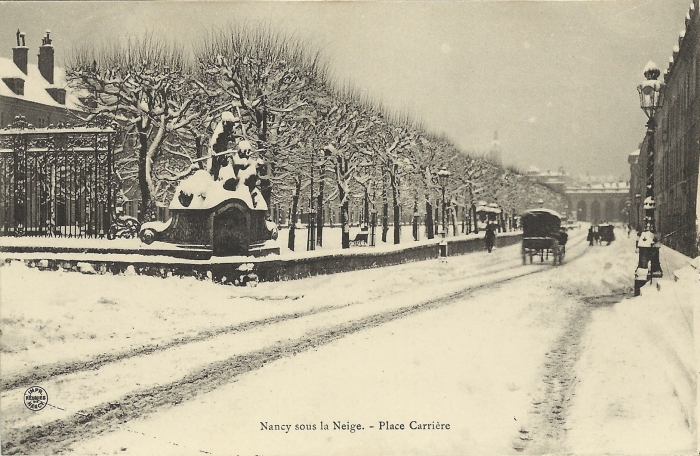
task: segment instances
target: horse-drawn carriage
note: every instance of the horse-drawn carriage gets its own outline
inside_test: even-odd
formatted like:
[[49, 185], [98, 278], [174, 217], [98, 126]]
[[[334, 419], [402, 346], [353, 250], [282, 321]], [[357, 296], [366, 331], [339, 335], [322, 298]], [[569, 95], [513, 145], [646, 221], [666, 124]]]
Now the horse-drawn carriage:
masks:
[[546, 209], [533, 209], [522, 214], [522, 220], [523, 236], [521, 252], [523, 265], [528, 257], [532, 264], [534, 256], [540, 256], [540, 262], [544, 262], [551, 255], [553, 258], [553, 265], [562, 264], [565, 253], [565, 247], [568, 237], [565, 231], [561, 227], [561, 215], [552, 210]]
[[606, 245], [610, 245], [611, 242], [615, 240], [614, 231], [614, 226], [611, 224], [600, 224], [599, 227], [600, 242], [606, 242]]
[[589, 229], [587, 240], [591, 246], [596, 245], [600, 245], [603, 241], [608, 245], [615, 240], [614, 229], [614, 225], [605, 223], [598, 225], [592, 225]]

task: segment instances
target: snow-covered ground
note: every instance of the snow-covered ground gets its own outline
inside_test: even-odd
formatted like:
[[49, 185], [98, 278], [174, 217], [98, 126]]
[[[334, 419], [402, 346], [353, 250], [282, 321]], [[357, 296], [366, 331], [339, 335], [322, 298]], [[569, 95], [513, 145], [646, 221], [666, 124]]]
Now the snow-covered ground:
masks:
[[[662, 257], [666, 278], [642, 289], [642, 298], [628, 299], [636, 257], [632, 240], [621, 234], [611, 246], [587, 247], [582, 230], [572, 232], [564, 266], [520, 265], [519, 246], [432, 261], [242, 288], [228, 287], [192, 279], [88, 275], [34, 270], [17, 263], [0, 268], [2, 315], [2, 408], [3, 452], [49, 452], [68, 449], [76, 453], [189, 454], [202, 451], [214, 454], [388, 454], [695, 453], [696, 364], [692, 330], [694, 305], [699, 299], [697, 272], [684, 257], [664, 249]], [[34, 383], [47, 388], [52, 406], [30, 413], [22, 404], [21, 393]], [[379, 430], [380, 420], [409, 426], [411, 421], [450, 423], [450, 430], [398, 431]], [[323, 421], [331, 430], [263, 431], [260, 424], [317, 424]], [[363, 424], [363, 431], [333, 431], [333, 421]]]
[[[393, 226], [387, 234], [387, 242], [381, 242], [381, 227], [377, 227], [376, 236], [376, 243], [375, 247], [360, 246], [342, 250], [342, 231], [340, 227], [323, 227], [323, 246], [314, 245], [314, 250], [307, 250], [308, 228], [299, 226], [295, 231], [294, 252], [288, 248], [289, 228], [280, 229], [276, 244], [280, 249], [280, 256], [284, 258], [299, 258], [335, 254], [352, 254], [370, 251], [392, 251], [411, 246], [436, 244], [441, 240], [438, 234], [432, 240], [425, 237], [425, 226], [419, 227], [419, 241], [414, 241], [412, 233], [412, 226], [402, 226], [399, 245], [393, 243]], [[35, 249], [69, 249], [73, 251], [84, 249], [108, 249], [129, 251], [129, 254], [111, 254], [110, 258], [115, 261], [137, 261], [150, 261], [156, 263], [171, 262], [173, 258], [160, 255], [153, 255], [153, 251], [172, 250], [173, 245], [157, 241], [148, 246], [137, 239], [86, 239], [80, 238], [0, 237], [0, 246], [13, 247], [31, 247]], [[466, 235], [460, 234], [461, 227], [457, 226], [457, 236], [452, 235], [453, 231], [451, 226], [447, 238], [449, 240], [453, 239], [484, 238], [484, 232]], [[251, 258], [241, 257], [230, 257], [226, 258], [214, 258], [215, 261], [245, 261]], [[60, 258], [64, 259], [85, 257], [83, 253], [73, 254], [61, 253]], [[135, 255], [130, 252], [145, 249], [151, 251], [149, 256]], [[360, 231], [360, 227], [351, 227], [350, 232], [351, 241]], [[517, 234], [518, 230], [499, 234], [501, 236]], [[46, 258], [56, 258], [56, 254], [46, 254]], [[24, 255], [33, 258], [36, 254]], [[23, 257], [15, 253], [12, 257]], [[107, 257], [100, 257], [101, 262]]]

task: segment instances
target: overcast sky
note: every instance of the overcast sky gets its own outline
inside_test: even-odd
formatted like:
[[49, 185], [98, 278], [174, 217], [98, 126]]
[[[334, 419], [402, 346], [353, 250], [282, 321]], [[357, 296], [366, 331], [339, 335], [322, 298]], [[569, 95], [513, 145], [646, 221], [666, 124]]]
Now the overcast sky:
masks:
[[[27, 45], [37, 50], [45, 30], [51, 29], [59, 65], [65, 52], [80, 42], [101, 42], [141, 35], [148, 30], [180, 42], [196, 40], [209, 30], [225, 27], [232, 21], [263, 21], [296, 34], [322, 48], [339, 80], [349, 80], [395, 111], [411, 110], [433, 131], [444, 132], [463, 150], [484, 151], [490, 147], [494, 131], [498, 131], [504, 162], [526, 170], [532, 165], [546, 171], [563, 167], [572, 174], [611, 175], [628, 179], [627, 155], [643, 140], [646, 118], [639, 107], [636, 86], [643, 78], [642, 69], [650, 58], [666, 70], [691, 0], [601, 0], [587, 1], [339, 2], [93, 2], [0, 2], [0, 56], [11, 57], [17, 28], [27, 33]], [[30, 62], [35, 62], [36, 52], [30, 52]]]

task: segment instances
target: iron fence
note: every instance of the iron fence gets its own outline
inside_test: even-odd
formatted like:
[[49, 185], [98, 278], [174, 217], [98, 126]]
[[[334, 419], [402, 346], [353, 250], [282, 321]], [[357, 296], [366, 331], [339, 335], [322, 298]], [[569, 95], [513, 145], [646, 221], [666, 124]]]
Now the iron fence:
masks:
[[0, 236], [106, 237], [115, 214], [115, 198], [117, 186], [113, 160], [113, 130], [94, 128], [66, 128], [32, 129], [15, 123], [11, 129], [0, 130]]

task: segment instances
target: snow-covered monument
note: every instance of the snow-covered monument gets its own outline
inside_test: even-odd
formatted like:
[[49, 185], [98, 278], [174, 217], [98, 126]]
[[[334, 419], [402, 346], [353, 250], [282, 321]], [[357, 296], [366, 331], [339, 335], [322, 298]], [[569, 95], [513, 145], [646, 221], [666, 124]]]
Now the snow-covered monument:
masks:
[[276, 242], [277, 234], [276, 225], [267, 219], [269, 196], [265, 197], [269, 177], [267, 166], [263, 161], [252, 156], [253, 150], [251, 142], [240, 138], [236, 144], [230, 140], [235, 120], [231, 112], [225, 112], [213, 133], [209, 148], [209, 155], [201, 159], [207, 165], [181, 182], [176, 189], [169, 207], [172, 217], [166, 222], [150, 222], [142, 225], [139, 236], [144, 243], [149, 244], [158, 241], [172, 244], [181, 249], [193, 249], [209, 251], [215, 256], [250, 255], [259, 256], [280, 252]]

